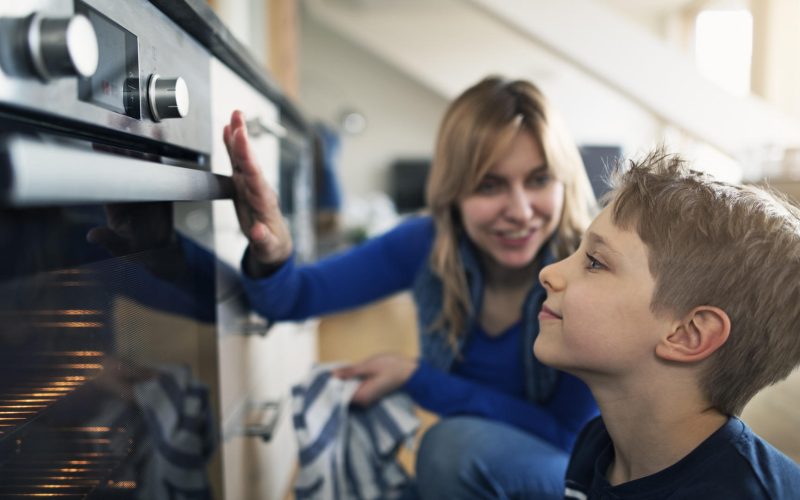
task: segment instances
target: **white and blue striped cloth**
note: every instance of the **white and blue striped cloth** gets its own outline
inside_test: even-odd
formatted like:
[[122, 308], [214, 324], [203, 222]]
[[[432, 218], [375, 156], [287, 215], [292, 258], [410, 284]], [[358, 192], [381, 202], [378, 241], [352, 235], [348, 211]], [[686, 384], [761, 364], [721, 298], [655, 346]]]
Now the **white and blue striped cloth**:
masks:
[[159, 375], [135, 385], [133, 391], [137, 405], [141, 409], [149, 434], [151, 447], [148, 460], [141, 467], [142, 477], [137, 489], [137, 498], [181, 500], [210, 500], [212, 496], [207, 470], [207, 464], [214, 449], [215, 437], [211, 415], [212, 411], [208, 388], [192, 377], [190, 367], [181, 365], [163, 365], [158, 368]]
[[394, 393], [366, 408], [348, 405], [361, 381], [357, 379], [341, 380], [331, 375], [332, 365], [315, 367], [306, 383], [292, 388], [293, 423], [299, 446], [300, 469], [295, 482], [295, 496], [297, 500], [310, 499], [338, 500], [351, 499], [383, 499], [398, 498], [410, 478], [394, 458], [399, 446], [411, 441], [420, 423], [415, 415], [412, 399], [401, 393]]

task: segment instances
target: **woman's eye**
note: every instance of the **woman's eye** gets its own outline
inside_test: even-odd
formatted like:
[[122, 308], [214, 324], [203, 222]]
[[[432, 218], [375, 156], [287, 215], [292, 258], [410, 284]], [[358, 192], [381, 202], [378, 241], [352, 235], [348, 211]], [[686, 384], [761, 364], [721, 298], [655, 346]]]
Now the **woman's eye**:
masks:
[[480, 182], [476, 189], [476, 192], [485, 194], [488, 193], [492, 193], [500, 189], [500, 183], [496, 181], [490, 180], [485, 180]]
[[528, 179], [528, 186], [539, 188], [540, 187], [545, 187], [549, 184], [552, 179], [551, 175], [549, 173], [545, 174], [538, 174]]
[[605, 269], [607, 267], [591, 255], [586, 253], [587, 261], [586, 268], [592, 271]]

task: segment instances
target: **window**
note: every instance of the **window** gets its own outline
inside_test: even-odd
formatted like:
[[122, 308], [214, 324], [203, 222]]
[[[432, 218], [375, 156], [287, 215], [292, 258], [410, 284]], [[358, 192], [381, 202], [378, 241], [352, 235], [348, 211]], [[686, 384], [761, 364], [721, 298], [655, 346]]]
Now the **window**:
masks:
[[735, 95], [742, 96], [748, 95], [750, 91], [750, 72], [752, 56], [753, 20], [750, 10], [744, 5], [739, 6], [711, 7], [701, 11], [697, 16], [695, 24], [695, 58], [698, 69], [703, 75], [718, 85]]

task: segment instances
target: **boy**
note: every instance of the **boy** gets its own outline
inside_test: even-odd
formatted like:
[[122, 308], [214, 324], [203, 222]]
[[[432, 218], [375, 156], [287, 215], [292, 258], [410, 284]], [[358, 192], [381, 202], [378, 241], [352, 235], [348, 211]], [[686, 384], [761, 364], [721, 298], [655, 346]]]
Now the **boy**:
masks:
[[800, 498], [800, 467], [754, 434], [736, 415], [761, 388], [785, 378], [800, 362], [800, 210], [760, 189], [724, 184], [687, 169], [680, 157], [657, 150], [620, 176], [609, 203], [591, 225], [577, 253], [540, 271], [540, 279], [549, 295], [539, 316], [541, 328], [533, 349], [540, 361], [581, 377], [593, 391], [602, 415], [589, 423], [577, 439], [567, 472], [565, 497], [574, 499], [603, 498], [691, 499]]

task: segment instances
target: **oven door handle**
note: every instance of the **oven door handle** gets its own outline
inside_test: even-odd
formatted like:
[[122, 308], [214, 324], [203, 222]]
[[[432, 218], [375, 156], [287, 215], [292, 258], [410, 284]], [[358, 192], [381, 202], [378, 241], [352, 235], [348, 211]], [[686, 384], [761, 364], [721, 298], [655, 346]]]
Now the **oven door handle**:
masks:
[[245, 122], [248, 134], [252, 137], [257, 138], [265, 134], [271, 135], [279, 139], [283, 139], [287, 137], [288, 133], [286, 128], [282, 126], [279, 122], [273, 120], [269, 120], [261, 116], [257, 116]]
[[309, 137], [298, 133], [292, 129], [285, 127], [277, 121], [266, 118], [262, 116], [258, 116], [246, 121], [246, 128], [249, 135], [253, 138], [259, 138], [263, 136], [272, 136], [285, 143], [301, 149], [309, 146]]
[[9, 136], [0, 141], [0, 195], [4, 204], [18, 207], [29, 206], [58, 205], [143, 201], [184, 201], [222, 199], [233, 198], [233, 185], [230, 177], [194, 169], [163, 164], [53, 143], [49, 143], [22, 136]]

